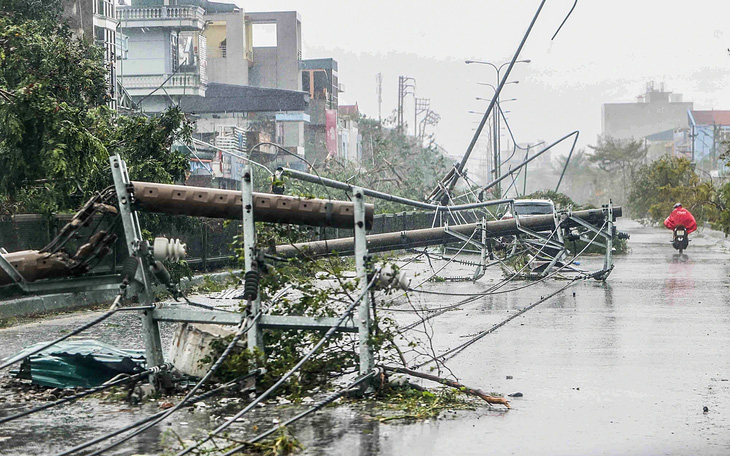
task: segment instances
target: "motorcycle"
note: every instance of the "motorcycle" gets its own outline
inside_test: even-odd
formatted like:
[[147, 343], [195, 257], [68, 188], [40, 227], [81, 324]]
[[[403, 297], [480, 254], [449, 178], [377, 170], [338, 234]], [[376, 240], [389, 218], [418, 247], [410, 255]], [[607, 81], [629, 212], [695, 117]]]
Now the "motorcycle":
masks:
[[680, 256], [683, 252], [683, 250], [687, 249], [689, 241], [687, 231], [685, 227], [681, 225], [678, 226], [673, 229], [673, 238], [671, 242], [674, 248], [679, 251]]

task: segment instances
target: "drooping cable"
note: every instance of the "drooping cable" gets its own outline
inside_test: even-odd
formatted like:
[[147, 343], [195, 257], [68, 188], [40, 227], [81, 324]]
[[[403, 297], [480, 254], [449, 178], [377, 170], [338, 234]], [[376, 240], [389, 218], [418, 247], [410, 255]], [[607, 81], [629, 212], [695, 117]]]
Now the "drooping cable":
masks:
[[122, 293], [119, 293], [115, 299], [107, 312], [80, 327], [73, 330], [54, 340], [44, 344], [34, 349], [27, 353], [22, 353], [5, 361], [0, 365], [0, 369], [3, 369], [38, 353], [60, 342], [78, 334], [95, 325], [105, 320], [115, 314], [119, 309], [119, 304], [121, 301]]
[[166, 364], [151, 368], [135, 374], [94, 387], [73, 395], [62, 398], [58, 400], [17, 413], [6, 417], [0, 418], [0, 424], [2, 424], [44, 410], [88, 396], [105, 390], [110, 388], [138, 380], [151, 374], [155, 374], [164, 370], [168, 370], [172, 368], [172, 364]]
[[[67, 456], [87, 448], [110, 438], [154, 420], [165, 414], [168, 410], [164, 410], [122, 428], [80, 444], [54, 456]], [[229, 389], [247, 379], [255, 375], [260, 375], [260, 368], [243, 375], [203, 394], [190, 398], [187, 405], [196, 403], [214, 396], [219, 393]]]
[[429, 360], [414, 366], [417, 369], [434, 362], [443, 361], [452, 358], [468, 347], [487, 335], [490, 334], [514, 319], [560, 293], [579, 280], [584, 279], [584, 277], [576, 277], [563, 287], [547, 296], [524, 308], [507, 318], [486, 330], [480, 332], [469, 340], [464, 343], [445, 352]]
[[575, 1], [572, 7], [558, 28], [551, 39], [551, 41], [555, 39], [555, 38], [562, 28], [570, 16], [577, 5], [578, 0], [575, 0]]
[[282, 423], [277, 425], [249, 440], [245, 443], [226, 452], [223, 456], [231, 456], [242, 450], [248, 445], [256, 443], [264, 439], [273, 434], [282, 428], [288, 426], [301, 419], [317, 411], [341, 397], [355, 390], [359, 385], [368, 380], [378, 373], [377, 369], [360, 377], [345, 388], [338, 391], [328, 396], [317, 404], [287, 420]]
[[270, 395], [282, 385], [314, 355], [335, 332], [352, 313], [356, 306], [367, 294], [379, 275], [376, 273], [360, 295], [353, 302], [345, 311], [338, 320], [306, 355], [299, 360], [299, 362], [286, 373], [273, 385], [244, 408], [208, 434], [208, 436], [189, 447], [177, 453], [176, 456], [182, 456], [191, 452], [227, 428], [242, 416]]
[[220, 367], [230, 354], [240, 339], [254, 324], [260, 317], [262, 313], [259, 313], [246, 324], [247, 318], [243, 316], [234, 337], [208, 371], [203, 377], [186, 395], [176, 406], [169, 409], [166, 413], [133, 432], [121, 439], [89, 454], [89, 456], [94, 456], [99, 455], [123, 443], [153, 427], [163, 420], [179, 410], [187, 404], [192, 396], [201, 388]]
[[[452, 293], [451, 295], [469, 296], [469, 297], [457, 303], [436, 309], [422, 309], [427, 312], [432, 311], [434, 312], [418, 320], [398, 330], [407, 331], [412, 329], [426, 321], [437, 317], [445, 313], [450, 310], [472, 302], [481, 297], [492, 295], [509, 293], [534, 286], [547, 280], [560, 273], [563, 269], [567, 268], [576, 261], [595, 240], [600, 233], [596, 233], [592, 240], [578, 253], [569, 261], [551, 273], [540, 279], [523, 286], [511, 288], [507, 290], [497, 291], [512, 280], [520, 271], [516, 272], [512, 277], [493, 286], [486, 292], [467, 294], [460, 294]], [[440, 294], [442, 293], [411, 289], [408, 291], [415, 291], [428, 294]], [[606, 225], [605, 221], [600, 229], [602, 230]], [[583, 274], [581, 277], [591, 276]]]

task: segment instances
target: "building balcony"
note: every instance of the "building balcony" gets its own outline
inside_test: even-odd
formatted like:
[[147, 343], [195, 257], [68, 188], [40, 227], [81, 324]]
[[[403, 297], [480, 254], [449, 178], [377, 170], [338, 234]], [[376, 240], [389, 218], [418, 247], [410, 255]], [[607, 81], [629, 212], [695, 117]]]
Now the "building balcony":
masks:
[[205, 96], [206, 82], [198, 73], [179, 73], [170, 77], [170, 75], [143, 75], [133, 76], [125, 75], [122, 82], [129, 95], [134, 97], [145, 96], [150, 94], [154, 90], [161, 86], [165, 91], [160, 90], [154, 93], [162, 96], [166, 93], [170, 95], [182, 95]]
[[205, 10], [197, 6], [155, 6], [145, 7], [117, 6], [117, 18], [122, 22], [122, 26], [126, 28], [172, 28], [176, 30], [187, 31], [198, 31], [203, 29], [205, 21], [204, 16]]

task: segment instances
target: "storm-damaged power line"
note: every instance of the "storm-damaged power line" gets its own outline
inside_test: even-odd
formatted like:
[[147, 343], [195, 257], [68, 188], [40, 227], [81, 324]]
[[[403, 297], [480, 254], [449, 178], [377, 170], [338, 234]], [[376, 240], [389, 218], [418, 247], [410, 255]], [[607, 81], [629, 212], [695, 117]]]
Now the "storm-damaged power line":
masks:
[[16, 414], [0, 418], [0, 424], [15, 420], [53, 407], [77, 400], [86, 396], [100, 392], [110, 388], [115, 387], [142, 379], [152, 374], [156, 374], [164, 370], [171, 370], [173, 366], [168, 363], [161, 366], [156, 366], [126, 377], [121, 378], [117, 380], [109, 381], [103, 384], [70, 396], [64, 397], [58, 400], [17, 413]]
[[[165, 414], [168, 410], [163, 410], [153, 415], [149, 416], [129, 425], [101, 436], [75, 446], [69, 449], [55, 455], [56, 456], [67, 456], [87, 448], [108, 439], [154, 420]], [[239, 386], [246, 380], [256, 375], [260, 375], [262, 371], [259, 369], [242, 375], [215, 388], [205, 393], [190, 398], [187, 405], [191, 405], [196, 403], [213, 397], [219, 393], [230, 390], [237, 386]]]
[[547, 0], [542, 0], [517, 49], [499, 84], [496, 89], [495, 93], [486, 110], [460, 163], [445, 176], [437, 187], [431, 193], [427, 198], [428, 201], [434, 202], [438, 202], [444, 205], [448, 204], [448, 194], [454, 190], [459, 178], [459, 174], [463, 172], [469, 158], [489, 117], [492, 112], [502, 90], [507, 81], [514, 66], [538, 18]]
[[282, 385], [310, 359], [323, 346], [326, 341], [334, 335], [337, 330], [347, 319], [351, 317], [354, 310], [361, 300], [367, 297], [370, 289], [378, 278], [377, 272], [365, 287], [361, 293], [343, 313], [334, 325], [328, 330], [311, 350], [306, 354], [287, 372], [273, 385], [251, 402], [244, 408], [208, 434], [208, 436], [198, 441], [194, 444], [177, 453], [176, 456], [182, 456], [189, 453], [218, 434], [222, 432], [242, 416], [248, 412], [274, 392]]
[[554, 34], [551, 39], [551, 41], [555, 39], [555, 38], [562, 28], [570, 16], [573, 12], [576, 6], [577, 6], [578, 0], [575, 0], [573, 5], [568, 13]]
[[284, 427], [288, 426], [313, 413], [340, 398], [348, 394], [359, 391], [359, 386], [379, 373], [380, 369], [376, 369], [356, 379], [346, 387], [328, 396], [308, 409], [281, 423], [271, 427], [270, 429], [262, 433], [242, 444], [226, 452], [223, 456], [231, 456], [243, 450], [249, 445], [256, 443], [268, 437]]

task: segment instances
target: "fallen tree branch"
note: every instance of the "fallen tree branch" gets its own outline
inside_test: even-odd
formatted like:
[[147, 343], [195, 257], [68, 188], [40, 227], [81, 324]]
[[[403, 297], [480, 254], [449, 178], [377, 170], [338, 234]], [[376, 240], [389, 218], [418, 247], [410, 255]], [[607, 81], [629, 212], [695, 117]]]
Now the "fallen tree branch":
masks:
[[468, 387], [456, 381], [451, 380], [419, 372], [404, 368], [389, 366], [381, 366], [386, 371], [395, 372], [433, 381], [456, 389], [467, 394], [479, 397], [489, 404], [500, 404], [510, 408], [509, 401], [503, 398], [489, 395], [478, 389]]

